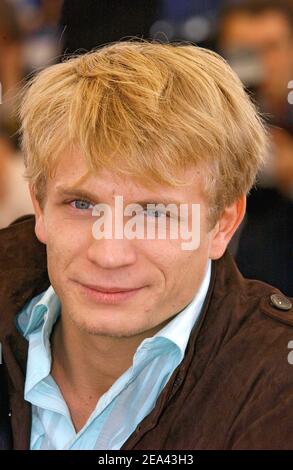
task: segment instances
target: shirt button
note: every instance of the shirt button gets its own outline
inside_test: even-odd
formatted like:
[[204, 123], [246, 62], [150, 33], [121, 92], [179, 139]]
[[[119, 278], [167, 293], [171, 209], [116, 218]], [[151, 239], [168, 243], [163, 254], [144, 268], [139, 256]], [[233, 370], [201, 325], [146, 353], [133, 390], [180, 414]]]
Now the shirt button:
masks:
[[288, 311], [289, 310], [292, 308], [292, 304], [290, 300], [288, 298], [281, 294], [272, 294], [270, 297], [271, 304], [276, 308], [280, 310]]

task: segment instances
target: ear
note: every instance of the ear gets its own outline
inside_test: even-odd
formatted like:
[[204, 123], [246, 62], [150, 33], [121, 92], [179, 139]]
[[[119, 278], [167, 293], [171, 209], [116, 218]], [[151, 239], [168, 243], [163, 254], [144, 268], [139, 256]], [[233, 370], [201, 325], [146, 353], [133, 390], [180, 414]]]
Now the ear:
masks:
[[44, 211], [40, 206], [39, 201], [37, 200], [33, 186], [29, 185], [29, 189], [32, 202], [34, 207], [36, 223], [35, 224], [35, 233], [37, 237], [40, 242], [46, 244], [46, 234], [44, 218]]
[[241, 223], [244, 217], [246, 209], [246, 197], [244, 194], [241, 198], [236, 201], [229, 207], [225, 208], [218, 221], [216, 225], [212, 230], [211, 238], [211, 242], [209, 256], [212, 259], [219, 259], [224, 253], [230, 240]]

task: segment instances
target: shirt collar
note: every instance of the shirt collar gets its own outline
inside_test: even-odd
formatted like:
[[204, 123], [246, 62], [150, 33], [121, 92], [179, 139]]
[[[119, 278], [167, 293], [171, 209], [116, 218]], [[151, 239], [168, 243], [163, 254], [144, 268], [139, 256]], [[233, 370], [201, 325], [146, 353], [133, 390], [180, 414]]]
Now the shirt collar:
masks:
[[24, 337], [28, 339], [29, 335], [38, 329], [43, 324], [44, 329], [48, 329], [49, 325], [53, 326], [59, 316], [61, 308], [60, 301], [51, 285], [47, 290], [32, 298], [23, 308], [17, 318], [17, 325]]

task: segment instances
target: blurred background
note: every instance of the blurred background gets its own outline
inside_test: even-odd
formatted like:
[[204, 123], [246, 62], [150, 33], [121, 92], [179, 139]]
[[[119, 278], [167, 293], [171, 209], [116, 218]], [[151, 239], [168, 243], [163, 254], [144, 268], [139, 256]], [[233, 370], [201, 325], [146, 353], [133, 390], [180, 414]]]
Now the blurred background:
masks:
[[26, 183], [23, 177], [24, 170], [23, 159], [19, 148], [17, 108], [19, 99], [19, 91], [28, 78], [41, 69], [61, 60], [64, 54], [82, 53], [94, 47], [133, 36], [156, 39], [162, 42], [186, 40], [216, 51], [225, 57], [240, 77], [267, 123], [270, 140], [270, 145], [267, 166], [258, 177], [257, 186], [250, 192], [246, 217], [231, 243], [230, 248], [242, 273], [247, 277], [260, 279], [279, 287], [285, 294], [293, 296], [293, 0], [135, 0], [9, 0], [0, 0], [0, 228], [4, 228], [19, 216], [33, 212]]

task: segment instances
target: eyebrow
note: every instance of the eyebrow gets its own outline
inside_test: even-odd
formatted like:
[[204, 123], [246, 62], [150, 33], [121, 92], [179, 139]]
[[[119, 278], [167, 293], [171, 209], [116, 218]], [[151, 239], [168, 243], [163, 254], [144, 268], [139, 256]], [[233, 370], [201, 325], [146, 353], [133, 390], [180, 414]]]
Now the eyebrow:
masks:
[[[62, 186], [56, 186], [56, 192], [61, 196], [74, 197], [92, 201], [96, 203], [100, 203], [99, 198], [95, 194], [90, 192], [85, 189], [80, 189], [72, 187], [67, 188]], [[139, 201], [132, 202], [127, 203], [130, 204], [138, 204], [142, 206], [146, 206], [148, 204], [162, 204], [166, 206], [169, 204], [173, 204], [177, 206], [183, 203], [182, 201], [178, 201], [170, 199], [151, 196]]]
[[61, 186], [56, 186], [56, 192], [61, 196], [73, 197], [77, 197], [83, 199], [88, 199], [92, 201], [97, 201], [97, 196], [94, 194], [90, 192], [85, 189], [80, 189], [72, 187], [73, 188], [68, 188]]

